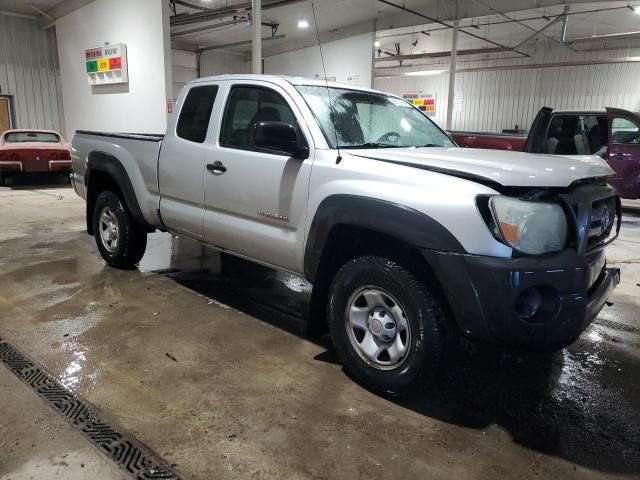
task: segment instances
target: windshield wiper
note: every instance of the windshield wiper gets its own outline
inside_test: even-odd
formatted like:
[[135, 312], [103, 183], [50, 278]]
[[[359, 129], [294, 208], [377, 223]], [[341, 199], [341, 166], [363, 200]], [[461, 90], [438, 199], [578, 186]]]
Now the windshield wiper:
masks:
[[351, 145], [342, 145], [338, 148], [345, 149], [367, 149], [388, 148], [397, 148], [404, 147], [403, 145], [399, 145], [389, 144], [374, 142], [368, 142], [363, 144]]
[[417, 148], [430, 147], [443, 147], [443, 145], [436, 144], [430, 143], [422, 145], [421, 145]]

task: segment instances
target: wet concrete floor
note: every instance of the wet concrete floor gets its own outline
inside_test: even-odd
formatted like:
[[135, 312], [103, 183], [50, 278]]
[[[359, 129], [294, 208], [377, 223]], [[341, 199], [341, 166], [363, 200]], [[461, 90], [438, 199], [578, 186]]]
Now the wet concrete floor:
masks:
[[[623, 268], [622, 282], [595, 323], [571, 347], [553, 355], [522, 355], [464, 343], [448, 356], [446, 368], [428, 393], [402, 400], [386, 398], [363, 389], [344, 375], [326, 338], [310, 340], [304, 336], [310, 287], [304, 280], [209, 251], [195, 243], [161, 233], [151, 234], [148, 251], [137, 271], [118, 271], [105, 267], [91, 238], [84, 234], [84, 204], [69, 188], [0, 187], [0, 335], [42, 363], [59, 379], [156, 452], [186, 478], [435, 478], [477, 478], [640, 478], [640, 208], [626, 213], [621, 237], [609, 250], [609, 263]], [[19, 382], [2, 382], [2, 403], [19, 403], [27, 423], [39, 410], [18, 395], [35, 395]], [[0, 409], [0, 424], [6, 436], [28, 443], [34, 434], [14, 419], [17, 406]], [[31, 459], [0, 448], [0, 479], [13, 478]], [[38, 442], [41, 451], [62, 451], [67, 439]]]

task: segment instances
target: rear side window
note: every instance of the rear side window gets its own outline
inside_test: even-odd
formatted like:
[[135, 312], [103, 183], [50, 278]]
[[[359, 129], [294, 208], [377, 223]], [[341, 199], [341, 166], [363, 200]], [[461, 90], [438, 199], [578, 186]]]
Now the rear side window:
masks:
[[274, 91], [266, 88], [250, 86], [238, 86], [232, 88], [224, 114], [220, 142], [221, 146], [237, 148], [250, 148], [250, 140], [251, 130], [258, 122], [271, 121], [283, 122], [295, 126], [297, 125], [296, 119], [287, 102], [281, 95]]
[[177, 136], [186, 140], [198, 143], [203, 143], [206, 137], [209, 122], [218, 87], [211, 85], [191, 88], [188, 93], [179, 116], [176, 132]]

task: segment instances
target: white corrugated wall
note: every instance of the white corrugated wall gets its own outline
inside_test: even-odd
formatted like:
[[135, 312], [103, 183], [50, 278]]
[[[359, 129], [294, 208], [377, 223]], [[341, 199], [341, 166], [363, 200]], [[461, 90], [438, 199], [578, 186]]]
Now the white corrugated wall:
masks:
[[4, 15], [0, 15], [0, 87], [3, 94], [12, 95], [15, 112], [16, 128], [43, 128], [57, 130], [64, 135], [62, 98], [60, 86], [60, 75], [55, 34], [54, 28], [43, 30], [38, 29], [36, 20]]
[[[456, 93], [462, 94], [462, 111], [454, 112], [452, 129], [477, 131], [498, 132], [505, 128], [513, 128], [516, 124], [522, 128], [529, 128], [538, 110], [544, 106], [560, 109], [598, 109], [606, 107], [618, 107], [636, 111], [640, 110], [640, 62], [586, 65], [507, 70], [490, 70], [470, 72], [459, 72], [456, 76]], [[580, 52], [572, 52], [560, 46], [547, 49], [542, 49], [527, 59], [465, 62], [458, 65], [458, 69], [477, 68], [504, 65], [520, 65], [593, 60], [639, 56], [640, 48]], [[399, 94], [412, 93], [430, 93], [436, 95], [437, 109], [435, 120], [440, 126], [445, 126], [448, 88], [448, 72], [439, 75], [419, 77], [398, 76], [374, 79], [374, 88]], [[444, 65], [415, 68], [416, 70], [433, 69], [447, 69]]]
[[174, 101], [178, 96], [183, 87], [190, 81], [198, 78], [197, 63], [197, 53], [182, 50], [172, 49], [171, 51], [172, 67], [172, 93]]
[[222, 74], [245, 73], [250, 73], [250, 65], [243, 56], [218, 51], [212, 50], [203, 53], [200, 60], [200, 76], [203, 77]]

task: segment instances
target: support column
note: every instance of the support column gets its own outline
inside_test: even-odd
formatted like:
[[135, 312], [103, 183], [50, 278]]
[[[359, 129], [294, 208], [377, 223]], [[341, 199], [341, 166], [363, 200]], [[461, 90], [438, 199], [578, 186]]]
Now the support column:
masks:
[[261, 14], [261, 0], [252, 0], [252, 73], [257, 74], [262, 74], [262, 57]]
[[457, 58], [457, 51], [459, 27], [459, 0], [455, 0], [455, 19], [453, 25], [452, 36], [451, 59], [449, 81], [449, 85], [447, 109], [446, 128], [448, 130], [452, 129], [452, 120], [454, 107], [455, 85], [456, 68]]

